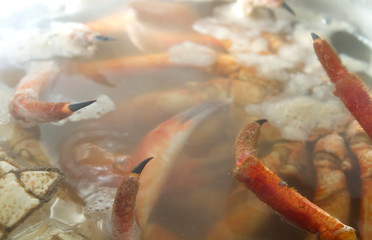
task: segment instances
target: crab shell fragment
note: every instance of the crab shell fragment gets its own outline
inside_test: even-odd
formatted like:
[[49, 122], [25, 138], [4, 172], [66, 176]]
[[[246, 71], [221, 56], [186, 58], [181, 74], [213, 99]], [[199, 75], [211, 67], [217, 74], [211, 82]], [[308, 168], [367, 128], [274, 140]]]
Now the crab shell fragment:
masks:
[[33, 168], [19, 169], [11, 158], [7, 156], [4, 152], [1, 152], [0, 159], [0, 209], [3, 209], [0, 213], [0, 239], [6, 239], [6, 237], [9, 233], [29, 216], [30, 216], [32, 212], [39, 208], [46, 202], [50, 200], [55, 193], [59, 184], [60, 184], [63, 179], [63, 173], [59, 170], [55, 168], [35, 167]]

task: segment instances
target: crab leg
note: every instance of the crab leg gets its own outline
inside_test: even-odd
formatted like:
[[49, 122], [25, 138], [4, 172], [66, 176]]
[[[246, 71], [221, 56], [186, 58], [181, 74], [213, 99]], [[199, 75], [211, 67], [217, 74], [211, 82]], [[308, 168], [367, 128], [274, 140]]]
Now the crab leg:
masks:
[[92, 30], [103, 33], [117, 36], [126, 33], [137, 47], [142, 51], [164, 51], [173, 45], [181, 43], [185, 41], [189, 41], [210, 46], [217, 49], [223, 50], [224, 46], [222, 42], [208, 35], [196, 33], [192, 30], [192, 25], [198, 18], [194, 10], [183, 3], [155, 1], [134, 1], [127, 8], [111, 15], [87, 24]]
[[113, 236], [114, 240], [127, 240], [138, 239], [138, 236], [140, 236], [140, 230], [136, 222], [134, 211], [135, 211], [135, 202], [139, 185], [139, 178], [142, 171], [146, 165], [152, 158], [152, 157], [146, 159], [141, 162], [132, 170], [130, 175], [124, 178], [121, 184], [118, 189], [115, 197], [114, 204], [112, 210], [112, 216]]
[[372, 149], [371, 140], [366, 134], [356, 120], [349, 125], [347, 132], [347, 138], [349, 142], [351, 149], [357, 158], [358, 160], [361, 172], [362, 190], [361, 197], [362, 195], [360, 214], [360, 233], [363, 239], [372, 239], [372, 206], [371, 202], [372, 196], [372, 180], [371, 175], [372, 164], [371, 159]]
[[[313, 202], [324, 210], [337, 218], [341, 221], [347, 223], [349, 218], [350, 208], [350, 196], [347, 189], [346, 178], [344, 172], [351, 169], [351, 164], [349, 159], [345, 157], [346, 153], [346, 149], [343, 138], [336, 133], [332, 133], [318, 140], [315, 146], [314, 153], [314, 164], [317, 174], [317, 182], [316, 191]], [[316, 239], [316, 235], [308, 235], [306, 239], [308, 240], [312, 239]]]
[[26, 126], [32, 126], [39, 122], [48, 122], [60, 120], [69, 116], [74, 112], [94, 102], [90, 101], [74, 104], [64, 102], [60, 103], [53, 103], [41, 102], [39, 98], [47, 82], [57, 77], [60, 70], [56, 62], [51, 60], [57, 57], [69, 58], [78, 56], [81, 57], [92, 57], [95, 51], [97, 42], [113, 40], [111, 37], [103, 36], [91, 31], [86, 25], [75, 23], [71, 23], [53, 22], [47, 31], [36, 34], [26, 35], [25, 39], [16, 44], [11, 43], [6, 49], [5, 56], [9, 55], [14, 58], [11, 62], [14, 64], [23, 66], [27, 72], [16, 88], [13, 98], [9, 105], [10, 111], [14, 118], [21, 121]]
[[256, 145], [261, 126], [267, 120], [260, 120], [249, 124], [241, 131], [237, 138], [235, 145], [235, 154], [236, 166], [234, 170], [234, 177], [241, 182], [264, 202], [296, 225], [311, 232], [320, 234], [321, 240], [335, 239], [339, 240], [350, 239], [357, 239], [354, 229], [344, 224], [305, 198], [293, 189], [287, 186], [284, 181], [265, 166], [256, 156]]
[[35, 65], [37, 65], [36, 69], [32, 70], [24, 77], [18, 85], [9, 106], [10, 112], [16, 120], [19, 120], [27, 126], [33, 125], [39, 122], [49, 122], [61, 120], [69, 116], [74, 112], [95, 102], [96, 100], [72, 104], [64, 102], [57, 103], [47, 102], [40, 102], [39, 97], [44, 87], [49, 80], [55, 78], [58, 74], [59, 70], [54, 62], [42, 62]]
[[[133, 73], [141, 71], [146, 71], [154, 69], [162, 69], [176, 67], [195, 69], [199, 69], [208, 73], [212, 73], [219, 76], [228, 77], [236, 79], [251, 80], [254, 78], [264, 81], [263, 77], [259, 77], [255, 68], [242, 66], [238, 63], [234, 57], [230, 55], [221, 53], [217, 53], [211, 50], [207, 52], [201, 53], [208, 59], [215, 59], [208, 62], [201, 63], [194, 61], [177, 61], [177, 58], [174, 58], [172, 54], [168, 53], [146, 54], [139, 55], [105, 60], [95, 61], [87, 63], [79, 62], [75, 62], [69, 65], [73, 71], [76, 71], [98, 82], [107, 82], [107, 80], [103, 73], [108, 74], [124, 74]], [[274, 81], [265, 79], [273, 84], [280, 85]], [[276, 51], [277, 46], [272, 46], [274, 47], [273, 51]], [[280, 43], [273, 43], [273, 45], [280, 45]], [[261, 83], [257, 85], [264, 85], [267, 83]], [[268, 34], [264, 34], [269, 38], [271, 38]]]
[[320, 61], [331, 80], [335, 85], [334, 94], [341, 99], [351, 113], [364, 129], [370, 138], [372, 138], [372, 100], [367, 90], [364, 86], [362, 80], [356, 75], [349, 72], [346, 67], [342, 64], [341, 60], [329, 43], [312, 32], [312, 36], [314, 41], [314, 49]]
[[[116, 196], [113, 211], [113, 220], [115, 228], [114, 235], [115, 239], [136, 239], [139, 235], [139, 229], [145, 226], [150, 213], [158, 197], [160, 189], [166, 179], [167, 173], [174, 161], [175, 156], [179, 151], [184, 143], [200, 121], [226, 103], [221, 101], [217, 101], [200, 105], [190, 109], [162, 123], [147, 135], [139, 145], [131, 157], [131, 164], [137, 164], [139, 159], [144, 156], [150, 154], [155, 158], [143, 172], [141, 179], [141, 188], [139, 189], [138, 175], [133, 176], [133, 170], [131, 175], [125, 179], [119, 188]], [[139, 222], [139, 227], [134, 224], [134, 204], [137, 204], [137, 215]], [[135, 237], [130, 235], [131, 231], [135, 233]]]
[[[246, 190], [245, 186], [239, 185], [233, 192], [229, 194], [229, 198], [234, 200], [227, 204], [232, 206], [232, 207], [224, 218], [221, 219], [209, 232], [207, 239], [244, 239], [248, 236], [250, 236], [259, 231], [268, 220], [272, 212], [269, 207], [262, 202], [251, 192]], [[304, 142], [291, 142], [280, 139], [273, 144], [272, 151], [261, 160], [275, 173], [289, 177], [293, 177], [307, 183], [310, 177], [309, 171], [300, 171], [303, 169], [308, 169], [306, 165], [307, 161], [303, 162], [303, 156], [305, 156], [304, 146]]]
[[143, 229], [146, 224], [151, 211], [156, 203], [161, 189], [172, 166], [176, 159], [175, 159], [178, 152], [182, 149], [183, 145], [198, 124], [209, 115], [221, 107], [226, 105], [226, 101], [214, 101], [199, 105], [183, 112], [158, 125], [154, 130], [150, 131], [135, 150], [131, 158], [134, 164], [145, 156], [151, 155], [155, 158], [145, 170], [141, 179], [141, 186], [138, 194], [136, 203], [138, 207], [137, 215], [141, 226]]

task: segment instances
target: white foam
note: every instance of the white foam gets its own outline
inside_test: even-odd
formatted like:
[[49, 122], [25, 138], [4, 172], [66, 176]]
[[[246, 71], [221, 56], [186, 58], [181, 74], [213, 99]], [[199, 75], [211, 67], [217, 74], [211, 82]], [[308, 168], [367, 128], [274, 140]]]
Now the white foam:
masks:
[[294, 140], [306, 140], [308, 136], [313, 129], [336, 129], [341, 124], [346, 122], [348, 114], [346, 109], [340, 101], [328, 100], [324, 101], [308, 96], [295, 96], [291, 98], [285, 98], [281, 100], [265, 102], [265, 103], [258, 105], [248, 105], [245, 110], [250, 114], [262, 117], [266, 119], [274, 126], [278, 127], [283, 137]]
[[9, 111], [9, 107], [8, 106], [11, 99], [13, 90], [2, 82], [0, 80], [0, 125], [2, 125], [7, 124], [10, 120], [11, 116]]
[[89, 57], [93, 56], [96, 49], [95, 41], [92, 38], [93, 34], [87, 26], [83, 24], [70, 22], [51, 22], [47, 28], [11, 29], [13, 28], [1, 29], [0, 35], [7, 36], [0, 40], [2, 48], [0, 55], [0, 59], [4, 60], [10, 64], [18, 67], [22, 67], [30, 61], [35, 60], [48, 60], [54, 57], [72, 57], [76, 56]]
[[97, 222], [97, 226], [103, 231], [106, 236], [111, 236], [111, 216], [112, 208], [116, 192], [116, 188], [101, 187], [91, 194], [85, 198], [85, 202], [84, 213], [88, 216], [94, 221]]
[[205, 67], [209, 66], [215, 63], [217, 58], [216, 52], [212, 49], [208, 47], [200, 45], [190, 42], [185, 42], [178, 45], [174, 46], [169, 49], [170, 61], [175, 64], [186, 65], [190, 66]]
[[[330, 24], [322, 25], [316, 22], [285, 16], [275, 17], [276, 13], [272, 15], [260, 11], [261, 16], [248, 17], [242, 14], [241, 3], [250, 4], [255, 1], [242, 1], [238, 4], [233, 3], [220, 6], [215, 9], [214, 16], [198, 20], [194, 25], [195, 30], [204, 34], [209, 34], [219, 39], [230, 40], [232, 45], [229, 51], [235, 58], [238, 63], [244, 66], [254, 67], [257, 71], [257, 75], [264, 78], [282, 82], [283, 90], [279, 95], [260, 104], [246, 106], [247, 113], [262, 118], [267, 118], [271, 124], [279, 128], [285, 138], [300, 140], [306, 140], [310, 132], [318, 128], [333, 129], [344, 122], [349, 114], [339, 99], [333, 95], [333, 86], [314, 52], [310, 32], [316, 32], [326, 38], [334, 31], [344, 31], [352, 33], [355, 29], [349, 24], [345, 22], [333, 20]], [[276, 53], [271, 53], [269, 46], [271, 40], [263, 37], [263, 32], [270, 32], [286, 38]], [[356, 60], [341, 56], [350, 67], [352, 71], [362, 71], [367, 72], [367, 65]], [[313, 16], [314, 19], [321, 19], [321, 16]]]

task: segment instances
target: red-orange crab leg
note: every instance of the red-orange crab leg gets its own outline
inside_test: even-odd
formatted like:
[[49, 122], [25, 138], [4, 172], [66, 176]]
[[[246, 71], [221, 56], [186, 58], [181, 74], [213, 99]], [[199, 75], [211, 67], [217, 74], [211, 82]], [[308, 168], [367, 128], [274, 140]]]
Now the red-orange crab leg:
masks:
[[[247, 236], [251, 236], [258, 232], [268, 221], [272, 212], [270, 208], [256, 197], [252, 192], [248, 191], [243, 185], [238, 185], [229, 195], [227, 203], [228, 207], [228, 211], [226, 215], [212, 227], [207, 236], [207, 240], [232, 239], [243, 239]], [[262, 162], [271, 169], [274, 173], [289, 177], [295, 177], [302, 182], [309, 182], [311, 171], [307, 171], [309, 168], [305, 155], [304, 142], [286, 141], [280, 138], [273, 143], [272, 151], [262, 159]]]
[[349, 142], [349, 146], [355, 155], [358, 161], [360, 168], [361, 173], [360, 174], [362, 188], [361, 199], [360, 215], [359, 220], [359, 224], [360, 232], [362, 239], [372, 239], [372, 206], [371, 202], [372, 198], [372, 157], [372, 145], [371, 140], [366, 134], [358, 123], [357, 121], [353, 121], [349, 126], [347, 130], [347, 138]]
[[260, 120], [249, 124], [239, 133], [235, 145], [235, 154], [236, 166], [234, 170], [234, 177], [241, 182], [264, 202], [290, 221], [298, 226], [311, 232], [320, 234], [321, 240], [346, 240], [357, 240], [354, 229], [344, 224], [308, 200], [297, 192], [292, 188], [288, 187], [284, 181], [265, 166], [256, 156], [256, 146], [262, 124], [267, 120]]
[[137, 205], [138, 207], [137, 214], [140, 225], [143, 228], [147, 223], [148, 218], [159, 196], [161, 188], [165, 182], [169, 172], [176, 159], [176, 156], [182, 148], [190, 135], [197, 126], [202, 121], [209, 115], [217, 110], [221, 107], [226, 105], [227, 101], [213, 101], [196, 106], [181, 113], [158, 125], [156, 128], [149, 132], [136, 149], [131, 158], [134, 163], [149, 155], [154, 156], [155, 159], [149, 164], [149, 168], [145, 169], [141, 181], [141, 186], [137, 198]]
[[[313, 153], [314, 157], [313, 161], [317, 176], [317, 181], [315, 194], [313, 202], [323, 209], [325, 211], [336, 217], [341, 221], [348, 224], [350, 209], [350, 196], [347, 187], [346, 178], [344, 172], [351, 169], [351, 165], [350, 161], [346, 156], [346, 147], [344, 143], [344, 139], [336, 133], [331, 133], [319, 139], [316, 143]], [[310, 234], [306, 238], [306, 240], [315, 240], [317, 236]]]
[[137, 193], [139, 186], [139, 178], [142, 171], [146, 165], [152, 158], [151, 157], [144, 160], [137, 165], [131, 172], [128, 176], [124, 178], [122, 182], [117, 191], [114, 202], [112, 210], [112, 218], [113, 236], [114, 240], [127, 240], [138, 239], [141, 233], [139, 228], [136, 222], [135, 215], [135, 204]]
[[186, 4], [177, 2], [155, 1], [134, 1], [125, 9], [111, 15], [86, 24], [93, 30], [102, 33], [116, 36], [125, 33], [129, 35], [138, 48], [144, 51], [165, 51], [171, 46], [187, 41], [203, 44], [219, 50], [225, 50], [225, 43], [211, 36], [197, 33], [192, 30], [192, 25], [198, 18], [196, 12]]
[[44, 122], [51, 122], [63, 119], [69, 116], [74, 112], [95, 102], [95, 100], [72, 104], [65, 102], [54, 103], [52, 102], [41, 102], [39, 99], [41, 93], [44, 87], [49, 80], [55, 78], [58, 74], [59, 70], [53, 62], [44, 62], [37, 66], [37, 69], [30, 72], [22, 79], [16, 88], [15, 92], [9, 106], [10, 111], [12, 115], [16, 120], [20, 120], [25, 126], [31, 126], [37, 123]]
[[314, 48], [319, 60], [323, 66], [331, 80], [335, 85], [334, 94], [341, 99], [351, 113], [360, 124], [369, 136], [372, 139], [372, 100], [363, 84], [362, 80], [356, 75], [349, 72], [346, 67], [342, 64], [341, 60], [333, 48], [329, 44], [329, 43], [312, 32], [312, 36], [314, 41]]

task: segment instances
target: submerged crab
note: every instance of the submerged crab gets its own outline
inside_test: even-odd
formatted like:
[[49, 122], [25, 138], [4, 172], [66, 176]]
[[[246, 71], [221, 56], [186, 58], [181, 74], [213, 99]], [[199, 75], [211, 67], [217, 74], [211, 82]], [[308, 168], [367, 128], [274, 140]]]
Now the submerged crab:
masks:
[[[341, 104], [330, 97], [328, 80], [314, 60], [309, 42], [303, 40], [295, 22], [288, 24], [281, 23], [270, 10], [256, 11], [242, 19], [224, 18], [230, 10], [234, 11], [239, 4], [216, 9], [215, 13], [218, 17], [198, 20], [194, 26], [200, 33], [193, 31], [190, 25], [197, 20], [197, 14], [183, 4], [152, 1], [135, 1], [123, 12], [88, 24], [94, 31], [111, 34], [126, 32], [133, 43], [142, 51], [154, 53], [88, 62], [70, 61], [69, 67], [76, 69], [83, 74], [108, 86], [120, 85], [112, 75], [128, 78], [123, 89], [137, 86], [131, 80], [135, 74], [150, 72], [147, 81], [167, 70], [184, 69], [200, 79], [191, 83], [166, 90], [159, 82], [159, 90], [148, 93], [143, 90], [118, 106], [118, 110], [100, 119], [73, 125], [66, 129], [67, 141], [62, 144], [59, 164], [65, 172], [69, 182], [77, 188], [85, 202], [85, 212], [93, 219], [106, 238], [123, 239], [188, 239], [245, 239], [252, 236], [269, 237], [259, 230], [269, 221], [272, 211], [250, 192], [236, 182], [230, 185], [233, 156], [232, 147], [236, 134], [246, 123], [268, 115], [267, 109], [278, 112], [263, 129], [257, 151], [267, 155], [261, 161], [270, 168], [252, 173], [249, 167], [262, 166], [260, 161], [252, 155], [256, 152], [253, 139], [243, 132], [237, 143], [235, 177], [246, 184], [261, 199], [293, 223], [312, 233], [318, 233], [322, 239], [356, 239], [354, 230], [348, 224], [351, 198], [346, 182], [348, 172], [355, 164], [350, 162], [342, 139], [337, 132], [342, 132], [349, 116]], [[369, 147], [361, 131], [349, 130], [350, 148], [363, 160]], [[306, 185], [312, 185], [315, 171], [317, 176], [316, 188], [308, 195], [322, 210], [288, 187], [294, 182], [299, 183], [299, 192], [306, 192]], [[299, 238], [305, 234], [277, 220], [277, 225]], [[188, 222], [192, 224], [185, 234], [174, 233]], [[257, 128], [250, 133], [258, 136], [259, 121], [248, 126]], [[315, 120], [308, 122], [306, 113], [311, 111]], [[165, 11], [150, 11], [154, 5]], [[361, 230], [362, 237], [368, 239], [369, 234]], [[363, 229], [368, 229], [369, 222], [365, 220]], [[115, 197], [111, 190], [119, 186]], [[256, 1], [239, 1], [250, 5]], [[98, 203], [105, 201], [109, 204], [103, 207]], [[239, 39], [241, 31], [245, 33], [243, 40]], [[139, 162], [152, 156], [152, 161]], [[368, 168], [361, 166], [367, 177]], [[171, 76], [181, 78], [179, 72]], [[216, 191], [223, 184], [224, 191]], [[316, 83], [306, 83], [312, 78]], [[279, 174], [285, 181], [274, 175]], [[282, 1], [274, 1], [280, 6]]]

